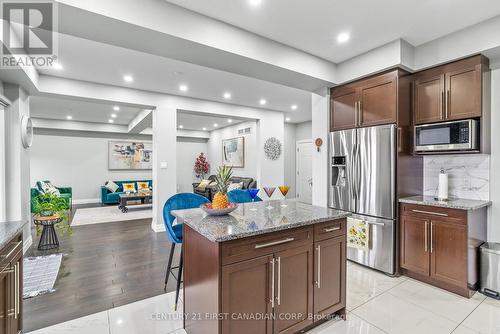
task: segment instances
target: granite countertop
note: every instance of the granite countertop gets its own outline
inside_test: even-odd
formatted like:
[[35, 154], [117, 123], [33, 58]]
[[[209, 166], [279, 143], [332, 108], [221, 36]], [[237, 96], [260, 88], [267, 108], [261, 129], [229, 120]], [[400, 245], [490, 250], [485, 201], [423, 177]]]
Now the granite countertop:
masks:
[[4, 248], [16, 235], [22, 232], [24, 225], [28, 223], [27, 221], [21, 222], [23, 221], [17, 221], [15, 222], [0, 222], [0, 249]]
[[[346, 217], [351, 214], [348, 212], [310, 205], [292, 200], [274, 200], [270, 201], [240, 204], [238, 208], [230, 214], [225, 216], [210, 216], [200, 209], [176, 210], [171, 212], [180, 222], [184, 223], [208, 239], [213, 242], [222, 242], [237, 239], [283, 230], [294, 228]], [[269, 205], [273, 209], [267, 209]]]
[[448, 208], [454, 209], [469, 210], [474, 210], [485, 207], [489, 206], [493, 203], [490, 201], [477, 200], [463, 199], [451, 199], [447, 201], [440, 201], [436, 200], [433, 196], [413, 196], [399, 199], [399, 202], [411, 204], [425, 205]]

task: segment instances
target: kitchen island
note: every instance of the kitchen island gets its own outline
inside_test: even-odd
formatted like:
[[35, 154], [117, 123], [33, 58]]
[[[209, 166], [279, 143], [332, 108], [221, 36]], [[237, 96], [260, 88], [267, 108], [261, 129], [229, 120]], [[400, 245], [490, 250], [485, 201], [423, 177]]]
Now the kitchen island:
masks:
[[188, 334], [294, 333], [305, 331], [335, 316], [343, 317], [345, 313], [346, 269], [346, 222], [347, 212], [309, 205], [292, 200], [271, 201], [242, 204], [229, 215], [219, 217], [206, 215], [201, 209], [180, 210], [171, 212], [183, 226], [184, 296], [185, 329]]

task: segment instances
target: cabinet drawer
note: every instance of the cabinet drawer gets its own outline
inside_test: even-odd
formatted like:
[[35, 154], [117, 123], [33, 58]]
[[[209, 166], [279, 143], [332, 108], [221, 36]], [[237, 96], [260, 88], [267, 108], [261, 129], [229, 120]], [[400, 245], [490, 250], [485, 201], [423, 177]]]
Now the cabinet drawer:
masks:
[[308, 244], [312, 244], [313, 240], [313, 226], [308, 227], [302, 227], [285, 231], [280, 231], [268, 234], [231, 241], [226, 242], [221, 244], [222, 264], [225, 265], [250, 259], [280, 251]]
[[314, 241], [320, 241], [339, 236], [346, 234], [346, 219], [341, 219], [327, 222], [314, 225]]
[[467, 211], [465, 210], [445, 208], [425, 205], [403, 204], [401, 207], [401, 214], [406, 215], [414, 216], [423, 218], [434, 219], [438, 218], [441, 219], [446, 219], [448, 218], [460, 220], [460, 223], [467, 224]]
[[10, 262], [23, 248], [22, 235], [21, 237], [17, 237], [15, 238], [4, 247], [0, 252], [0, 267], [2, 267]]

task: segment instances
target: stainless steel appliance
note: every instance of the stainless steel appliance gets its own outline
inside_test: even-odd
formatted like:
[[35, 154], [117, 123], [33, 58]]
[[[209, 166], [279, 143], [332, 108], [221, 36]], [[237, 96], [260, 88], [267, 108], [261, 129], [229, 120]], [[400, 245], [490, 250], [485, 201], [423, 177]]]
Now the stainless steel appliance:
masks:
[[329, 139], [330, 155], [330, 169], [329, 206], [333, 208], [353, 212], [352, 216], [349, 221], [358, 220], [365, 222], [369, 228], [369, 244], [367, 249], [348, 247], [347, 254], [348, 259], [374, 268], [390, 274], [395, 274], [396, 268], [397, 245], [396, 238], [397, 229], [396, 162], [397, 157], [396, 146], [396, 124], [338, 131], [330, 133]]
[[486, 295], [493, 298], [500, 299], [500, 243], [494, 243], [490, 242], [488, 243], [484, 243], [480, 248], [481, 255], [480, 270], [481, 275], [480, 280], [481, 284], [480, 289], [481, 292]]
[[479, 136], [478, 121], [470, 119], [468, 120], [455, 121], [433, 124], [419, 125], [415, 126], [414, 137], [415, 152], [420, 154], [439, 153], [454, 151], [479, 151]]

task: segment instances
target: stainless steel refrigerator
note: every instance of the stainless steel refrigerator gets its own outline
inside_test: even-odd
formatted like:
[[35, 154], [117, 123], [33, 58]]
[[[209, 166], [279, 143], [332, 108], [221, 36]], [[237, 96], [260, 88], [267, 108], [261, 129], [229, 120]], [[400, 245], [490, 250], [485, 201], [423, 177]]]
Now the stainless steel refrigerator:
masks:
[[390, 274], [396, 274], [396, 264], [397, 202], [396, 173], [397, 151], [396, 135], [397, 129], [395, 125], [378, 126], [338, 131], [330, 133], [329, 140], [330, 185], [329, 190], [329, 207], [352, 212], [350, 222], [359, 222], [368, 228], [368, 242], [364, 247], [350, 247], [348, 242], [347, 255], [348, 259]]

